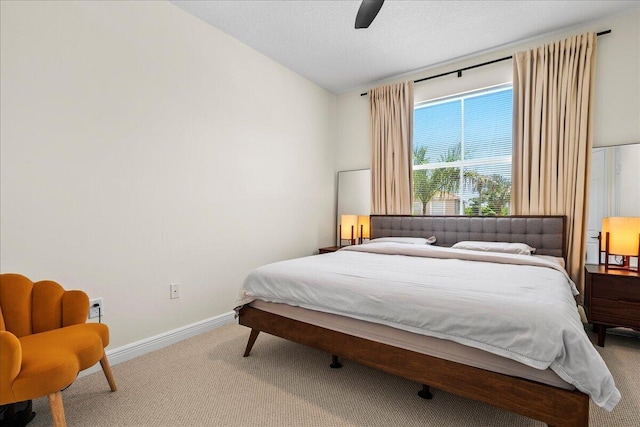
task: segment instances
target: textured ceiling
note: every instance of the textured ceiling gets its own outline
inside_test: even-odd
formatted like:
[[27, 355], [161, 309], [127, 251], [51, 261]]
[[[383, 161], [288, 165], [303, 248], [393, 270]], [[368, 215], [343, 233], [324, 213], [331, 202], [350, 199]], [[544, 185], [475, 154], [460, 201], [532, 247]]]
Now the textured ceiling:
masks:
[[361, 1], [266, 1], [193, 1], [171, 0], [172, 3], [319, 85], [336, 94], [362, 88], [389, 77], [432, 66], [484, 51], [494, 49], [565, 28], [579, 25], [605, 17], [640, 10], [640, 1], [427, 1], [387, 0], [369, 29], [354, 29], [354, 21]]

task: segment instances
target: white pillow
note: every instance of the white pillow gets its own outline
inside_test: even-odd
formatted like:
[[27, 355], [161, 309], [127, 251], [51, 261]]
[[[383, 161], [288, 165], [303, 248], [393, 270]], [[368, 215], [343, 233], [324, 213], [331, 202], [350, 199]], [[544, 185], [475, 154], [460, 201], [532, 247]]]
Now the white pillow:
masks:
[[384, 237], [382, 238], [378, 238], [369, 240], [369, 243], [388, 242], [400, 243], [409, 244], [416, 244], [420, 245], [427, 244], [431, 244], [435, 242], [435, 237], [428, 238], [412, 237]]
[[480, 251], [495, 252], [526, 255], [530, 255], [535, 252], [535, 249], [523, 243], [492, 242], [478, 241], [462, 241], [453, 245], [452, 248], [457, 249], [462, 249]]

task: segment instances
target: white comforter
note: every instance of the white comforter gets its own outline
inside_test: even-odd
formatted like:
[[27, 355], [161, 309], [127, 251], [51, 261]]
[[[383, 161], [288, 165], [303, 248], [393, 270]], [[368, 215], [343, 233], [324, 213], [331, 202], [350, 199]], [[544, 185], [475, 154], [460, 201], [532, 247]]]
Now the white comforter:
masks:
[[271, 302], [283, 303], [383, 324], [412, 332], [450, 340], [509, 358], [538, 369], [550, 368], [564, 380], [590, 396], [595, 403], [611, 411], [621, 396], [608, 369], [584, 331], [573, 295], [578, 292], [562, 267], [552, 262], [532, 256], [477, 252], [424, 245], [412, 245], [396, 243], [373, 243], [344, 248], [334, 253], [289, 260], [264, 266], [253, 271], [245, 280], [240, 305], [259, 299]]

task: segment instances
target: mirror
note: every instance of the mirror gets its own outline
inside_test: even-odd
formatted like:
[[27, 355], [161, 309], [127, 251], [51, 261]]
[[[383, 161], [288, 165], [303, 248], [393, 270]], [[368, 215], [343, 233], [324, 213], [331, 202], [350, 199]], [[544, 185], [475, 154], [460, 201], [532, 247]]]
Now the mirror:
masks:
[[341, 215], [370, 215], [371, 206], [370, 173], [369, 169], [341, 171], [338, 172], [337, 212], [336, 233], [336, 245], [340, 246], [339, 226], [341, 219]]
[[600, 230], [603, 217], [616, 216], [640, 216], [640, 144], [623, 145], [606, 147], [594, 147], [592, 153], [591, 178], [590, 184], [589, 207], [587, 238], [587, 253], [586, 262], [590, 264], [597, 264], [599, 251], [597, 237]]

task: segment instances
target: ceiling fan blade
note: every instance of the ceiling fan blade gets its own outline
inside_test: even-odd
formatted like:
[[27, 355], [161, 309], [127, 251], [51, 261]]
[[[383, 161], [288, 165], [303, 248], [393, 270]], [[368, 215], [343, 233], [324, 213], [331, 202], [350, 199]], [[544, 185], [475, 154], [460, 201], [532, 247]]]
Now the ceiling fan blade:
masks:
[[364, 28], [368, 28], [369, 26], [375, 18], [383, 4], [385, 0], [363, 0], [361, 4], [356, 17], [355, 26], [356, 29]]

